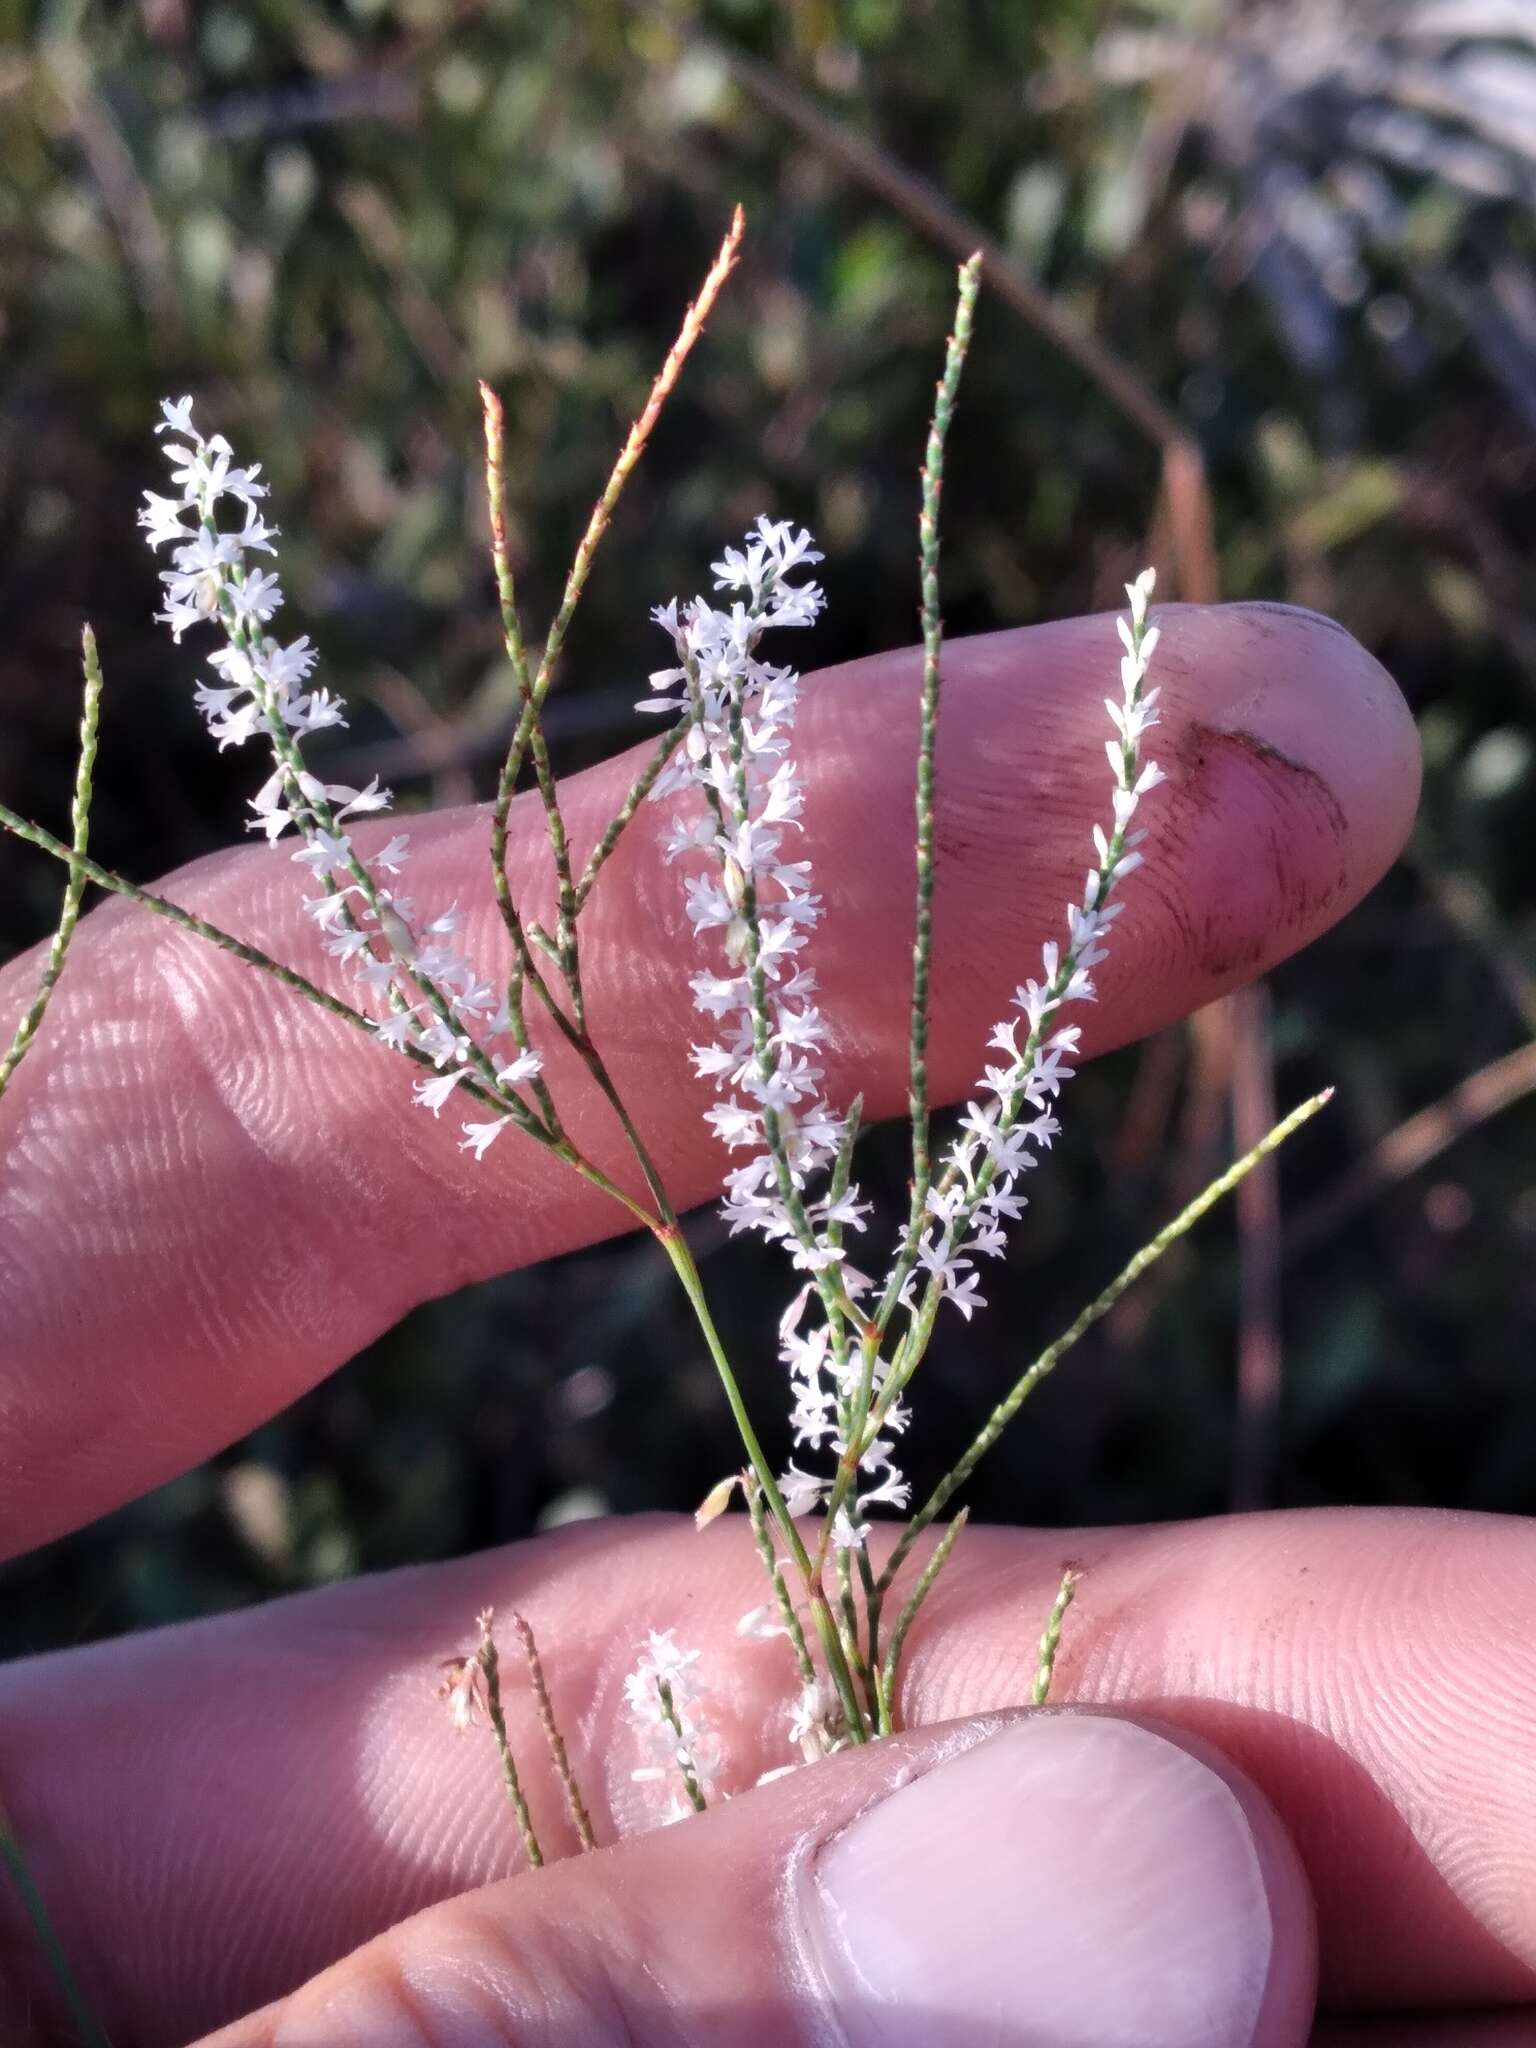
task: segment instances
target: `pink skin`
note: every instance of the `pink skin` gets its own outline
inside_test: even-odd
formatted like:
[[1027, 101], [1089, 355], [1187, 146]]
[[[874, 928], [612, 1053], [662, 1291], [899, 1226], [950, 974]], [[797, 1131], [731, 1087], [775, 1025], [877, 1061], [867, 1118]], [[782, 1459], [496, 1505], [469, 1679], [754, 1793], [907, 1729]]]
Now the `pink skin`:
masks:
[[[86, 1978], [120, 2041], [175, 2042], [337, 1967], [232, 2040], [810, 2040], [816, 1998], [834, 1997], [849, 2041], [984, 2039], [990, 1968], [1047, 1982], [1020, 1922], [1057, 1957], [1089, 1926], [1093, 1964], [1059, 2018], [1099, 2044], [1157, 2012], [1187, 2048], [1194, 2024], [1166, 2001], [1191, 1979], [1233, 2001], [1205, 2019], [1221, 2047], [1293, 2048], [1310, 2032], [1315, 1896], [1323, 1998], [1349, 2013], [1536, 2001], [1536, 1787], [1525, 1739], [1536, 1703], [1530, 1532], [1492, 1518], [1333, 1514], [1071, 1535], [972, 1531], [951, 1565], [942, 1612], [914, 1634], [907, 1716], [920, 1734], [742, 1798], [704, 1822], [476, 1892], [514, 1861], [484, 1740], [455, 1741], [430, 1696], [430, 1674], [485, 1600], [524, 1607], [538, 1627], [604, 1839], [637, 1814], [615, 1696], [641, 1629], [672, 1624], [722, 1657], [733, 1784], [781, 1757], [782, 1644], [734, 1644], [729, 1623], [761, 1593], [738, 1528], [601, 1527], [0, 1672], [0, 1780]], [[407, 1107], [404, 1069], [299, 1007], [270, 1020], [266, 990], [114, 908], [90, 920], [45, 1047], [0, 1109], [0, 1140], [28, 1169], [0, 1185], [0, 1268], [10, 1332], [4, 1452], [12, 1547], [41, 1539], [199, 1457], [311, 1383], [415, 1299], [611, 1229], [611, 1214], [508, 1137], [481, 1168], [455, 1153], [456, 1126]], [[1156, 1027], [1305, 942], [1371, 886], [1405, 835], [1418, 785], [1412, 727], [1388, 680], [1344, 635], [1304, 614], [1165, 612], [1168, 723], [1153, 736], [1174, 783], [1146, 808], [1154, 835], [1097, 1014], [1120, 1038]], [[1082, 877], [1079, 840], [1102, 807], [1103, 619], [956, 645], [943, 758], [939, 1088], [964, 1090], [981, 1036]], [[805, 741], [822, 875], [838, 908], [821, 943], [841, 1086], [897, 1106], [903, 1048], [881, 992], [903, 985], [912, 656], [865, 662], [808, 692]], [[613, 872], [596, 1008], [681, 1198], [703, 1195], [719, 1169], [691, 1087], [660, 1054], [686, 1027], [686, 933], [649, 833]], [[200, 865], [171, 890], [288, 957], [302, 958], [287, 866], [259, 853]], [[1066, 1554], [1089, 1567], [1060, 1671], [1061, 1698], [1133, 1718], [1063, 1717], [982, 1741], [1027, 1691], [1032, 1639]], [[480, 821], [452, 817], [417, 826], [424, 903], [479, 888]], [[27, 1942], [0, 1922], [0, 2017], [40, 2010]], [[909, 1939], [895, 1937], [905, 1893], [876, 1897], [895, 1842], [928, 1878]], [[1438, 2048], [1482, 2023], [1403, 2018], [1380, 2040]], [[596, 827], [601, 772], [572, 786], [577, 842]], [[879, 1920], [856, 1929], [837, 1876], [852, 1867]], [[1109, 1790], [1112, 1855], [1095, 1868], [1092, 1801]], [[1029, 1730], [1056, 1728], [1052, 1769], [1030, 1778]], [[537, 1738], [514, 1691], [514, 1742], [532, 1758]], [[540, 1819], [552, 1847], [568, 1846], [544, 1782]]]

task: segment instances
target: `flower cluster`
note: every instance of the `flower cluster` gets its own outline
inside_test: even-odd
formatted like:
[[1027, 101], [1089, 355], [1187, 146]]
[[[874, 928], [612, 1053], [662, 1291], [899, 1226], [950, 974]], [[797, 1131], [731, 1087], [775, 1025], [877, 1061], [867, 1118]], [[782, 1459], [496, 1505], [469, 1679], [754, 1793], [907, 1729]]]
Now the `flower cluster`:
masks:
[[[857, 1352], [837, 1355], [834, 1324], [823, 1315], [806, 1330], [801, 1329], [812, 1291], [807, 1287], [791, 1303], [780, 1324], [780, 1356], [788, 1372], [791, 1391], [791, 1431], [796, 1448], [817, 1452], [826, 1447], [837, 1457], [843, 1456], [861, 1392], [865, 1361]], [[893, 1398], [883, 1413], [881, 1431], [863, 1441], [857, 1465], [861, 1486], [850, 1502], [837, 1507], [830, 1538], [839, 1550], [857, 1549], [868, 1536], [867, 1512], [880, 1504], [902, 1511], [910, 1502], [910, 1486], [895, 1463], [894, 1438], [907, 1426], [907, 1404]], [[780, 1480], [780, 1490], [791, 1516], [813, 1513], [826, 1503], [832, 1480], [791, 1462]], [[881, 1394], [889, 1368], [886, 1360], [878, 1357], [869, 1362], [871, 1396]], [[868, 1284], [862, 1275], [845, 1273], [863, 1293]]]
[[631, 1772], [633, 1782], [667, 1784], [673, 1794], [664, 1816], [666, 1823], [684, 1818], [691, 1811], [700, 1810], [715, 1789], [722, 1759], [719, 1738], [705, 1724], [704, 1690], [694, 1669], [700, 1652], [678, 1648], [670, 1630], [650, 1633], [639, 1663], [624, 1681], [626, 1705], [649, 1761]]
[[862, 1226], [863, 1207], [852, 1189], [836, 1204], [806, 1202], [807, 1183], [836, 1159], [846, 1125], [821, 1094], [823, 1017], [815, 1005], [816, 973], [801, 957], [822, 913], [808, 861], [783, 859], [785, 829], [799, 826], [804, 794], [789, 750], [800, 684], [797, 672], [758, 660], [759, 638], [771, 627], [812, 625], [825, 604], [818, 585], [789, 581], [795, 569], [821, 560], [809, 533], [763, 517], [740, 549], [728, 549], [715, 567], [716, 587], [736, 594], [727, 611], [702, 598], [658, 608], [652, 616], [674, 642], [680, 665], [653, 673], [644, 711], [684, 713], [688, 723], [684, 743], [651, 794], [692, 799], [673, 819], [666, 858], [707, 854], [709, 867], [685, 877], [686, 911], [697, 935], [719, 945], [722, 961], [690, 979], [696, 1008], [710, 1019], [714, 1036], [692, 1047], [693, 1065], [726, 1098], [708, 1110], [708, 1120], [725, 1147], [754, 1155], [726, 1175], [723, 1211], [733, 1233], [748, 1229], [788, 1243], [801, 1269], [817, 1271], [842, 1258], [825, 1229], [833, 1220]]
[[[162, 574], [167, 608], [160, 615], [178, 641], [188, 628], [207, 622], [221, 628], [226, 642], [209, 657], [217, 682], [199, 684], [195, 699], [220, 750], [261, 736], [273, 754], [274, 770], [252, 802], [252, 827], [274, 843], [293, 827], [301, 842], [291, 857], [309, 877], [305, 908], [321, 931], [327, 952], [347, 966], [360, 988], [380, 1042], [429, 1063], [436, 1072], [414, 1084], [415, 1101], [437, 1114], [458, 1085], [471, 1075], [498, 1112], [484, 1122], [465, 1122], [463, 1145], [479, 1156], [523, 1106], [513, 1091], [540, 1071], [539, 1054], [505, 1040], [512, 1027], [506, 1004], [453, 943], [463, 925], [457, 906], [419, 923], [414, 903], [392, 886], [408, 857], [409, 837], [397, 834], [365, 862], [344, 826], [351, 817], [388, 810], [392, 795], [374, 780], [364, 789], [323, 781], [307, 770], [301, 740], [316, 729], [346, 724], [341, 700], [326, 690], [307, 687], [317, 656], [306, 637], [283, 645], [265, 629], [284, 603], [277, 577], [249, 563], [251, 553], [273, 555], [276, 532], [260, 515], [259, 465], [238, 469], [224, 436], [203, 437], [193, 422], [191, 398], [163, 402], [160, 426], [177, 496], [148, 493], [140, 518], [152, 549], [170, 544], [172, 568]], [[229, 499], [239, 508], [240, 525], [221, 528], [221, 507]]]
[[[988, 1045], [1003, 1057], [983, 1071], [978, 1100], [968, 1103], [942, 1177], [924, 1191], [923, 1226], [899, 1252], [888, 1287], [916, 1324], [930, 1321], [939, 1300], [950, 1300], [967, 1320], [984, 1303], [977, 1259], [1004, 1255], [1007, 1224], [1019, 1218], [1027, 1202], [1019, 1184], [1060, 1129], [1053, 1107], [1078, 1051], [1080, 1029], [1055, 1021], [1066, 1004], [1095, 999], [1093, 971], [1106, 956], [1108, 935], [1123, 906], [1113, 893], [1142, 860], [1132, 821], [1141, 798], [1165, 778], [1155, 763], [1141, 760], [1142, 737], [1157, 721], [1157, 691], [1144, 688], [1159, 630], [1146, 622], [1153, 580], [1150, 570], [1127, 588], [1131, 616], [1117, 622], [1123, 647], [1120, 697], [1105, 700], [1117, 736], [1107, 743], [1113, 778], [1110, 824], [1094, 826], [1095, 865], [1087, 875], [1082, 902], [1066, 907], [1066, 938], [1043, 946], [1041, 977], [1025, 981], [1014, 998], [1026, 1032], [1019, 1044], [1020, 1016], [997, 1025]], [[781, 1352], [792, 1382], [792, 1433], [797, 1448], [843, 1456], [850, 1437], [857, 1438], [859, 1487], [836, 1511], [830, 1539], [840, 1550], [862, 1546], [868, 1532], [867, 1512], [879, 1504], [905, 1510], [911, 1493], [894, 1459], [894, 1440], [909, 1420], [900, 1392], [922, 1343], [891, 1385], [892, 1361], [837, 1353], [835, 1320], [800, 1330], [810, 1290], [803, 1290], [780, 1325]], [[832, 1479], [792, 1463], [780, 1483], [787, 1506], [795, 1516], [821, 1509], [832, 1490]], [[863, 1281], [844, 1264], [842, 1279], [863, 1291]]]
[[[802, 956], [822, 914], [809, 861], [784, 859], [784, 832], [799, 827], [804, 794], [790, 752], [800, 677], [757, 659], [758, 640], [772, 626], [813, 624], [825, 604], [818, 585], [789, 581], [794, 570], [822, 559], [808, 532], [762, 517], [740, 549], [728, 549], [714, 568], [717, 588], [734, 595], [728, 611], [701, 597], [652, 614], [674, 642], [681, 665], [654, 673], [642, 710], [683, 712], [688, 722], [684, 746], [652, 795], [694, 798], [673, 820], [666, 856], [707, 854], [710, 865], [685, 877], [686, 910], [697, 935], [714, 937], [724, 957], [720, 965], [691, 978], [695, 1004], [713, 1023], [715, 1036], [691, 1048], [694, 1066], [724, 1097], [706, 1117], [726, 1147], [753, 1155], [726, 1173], [722, 1212], [733, 1234], [746, 1229], [788, 1246], [794, 1265], [813, 1276], [780, 1324], [781, 1355], [790, 1376], [796, 1444], [830, 1443], [838, 1454], [862, 1367], [841, 1342], [837, 1303], [848, 1305], [869, 1289], [869, 1280], [845, 1259], [843, 1231], [864, 1229], [870, 1206], [847, 1181], [814, 1195], [810, 1183], [835, 1164], [851, 1132], [821, 1091], [824, 1020], [815, 1002], [816, 972]], [[835, 1520], [835, 1541], [848, 1547], [862, 1540], [864, 1510], [878, 1502], [904, 1506], [908, 1493], [883, 1438], [866, 1446], [859, 1467], [870, 1484]], [[825, 1498], [825, 1482], [791, 1464], [781, 1486], [791, 1513], [808, 1512]], [[822, 1311], [809, 1330], [799, 1328], [814, 1294]]]
[[986, 1300], [979, 1291], [977, 1256], [1001, 1257], [1006, 1247], [1005, 1223], [1017, 1219], [1026, 1203], [1018, 1184], [1061, 1128], [1052, 1108], [1079, 1049], [1080, 1028], [1055, 1024], [1065, 1005], [1096, 999], [1093, 971], [1107, 955], [1107, 938], [1124, 902], [1110, 900], [1121, 882], [1142, 863], [1141, 832], [1129, 829], [1140, 799], [1166, 778], [1155, 762], [1141, 760], [1141, 738], [1157, 721], [1157, 689], [1145, 690], [1145, 678], [1160, 632], [1146, 620], [1155, 577], [1150, 569], [1127, 587], [1131, 615], [1116, 622], [1122, 643], [1121, 696], [1104, 700], [1117, 736], [1105, 742], [1113, 777], [1111, 822], [1092, 828], [1097, 864], [1088, 872], [1081, 905], [1067, 905], [1065, 942], [1047, 941], [1042, 950], [1042, 976], [1024, 981], [1013, 998], [1027, 1033], [1021, 1048], [1019, 1016], [1000, 1022], [987, 1044], [1003, 1057], [986, 1067], [978, 1085], [982, 1100], [968, 1103], [944, 1176], [926, 1195], [927, 1224], [901, 1286], [901, 1300], [915, 1310], [919, 1287], [954, 1304], [967, 1319]]

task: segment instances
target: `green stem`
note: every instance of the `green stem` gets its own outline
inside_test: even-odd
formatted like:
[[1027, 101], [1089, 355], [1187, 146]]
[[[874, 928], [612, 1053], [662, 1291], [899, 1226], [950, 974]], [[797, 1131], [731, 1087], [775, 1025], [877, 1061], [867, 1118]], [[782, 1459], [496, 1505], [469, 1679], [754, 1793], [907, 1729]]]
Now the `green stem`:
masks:
[[853, 1741], [868, 1741], [868, 1732], [833, 1614], [821, 1584], [820, 1575], [786, 1507], [776, 1479], [761, 1446], [707, 1302], [698, 1270], [681, 1230], [675, 1227], [656, 1233], [679, 1278], [709, 1350], [739, 1434], [770, 1511], [806, 1587], [813, 1623]]
[[[647, 403], [633, 425], [575, 553], [557, 615], [549, 631], [536, 675], [529, 682], [525, 653], [514, 659], [522, 707], [498, 780], [492, 827], [492, 858], [498, 899], [506, 916], [511, 897], [505, 869], [507, 819], [516, 782], [571, 622], [585, 586], [593, 559], [629, 476], [640, 458], [669, 395], [735, 262], [745, 227], [743, 210], [735, 209], [730, 228], [696, 301], [688, 308], [677, 337], [654, 382]], [[494, 395], [482, 384], [482, 401], [495, 406]], [[502, 561], [509, 560], [503, 543]]]
[[577, 913], [583, 908], [600, 872], [614, 851], [622, 834], [637, 813], [680, 744], [688, 728], [686, 721], [681, 721], [656, 744], [651, 755], [631, 785], [620, 806], [586, 863], [575, 889], [575, 905]]
[[60, 913], [32, 1003], [18, 1025], [11, 1044], [0, 1063], [0, 1096], [37, 1037], [54, 990], [61, 976], [89, 877], [84, 864], [88, 841], [100, 705], [103, 683], [94, 634], [88, 624], [83, 632], [84, 700], [80, 734], [80, 744], [71, 815], [72, 831], [69, 872]]
[[707, 1801], [689, 1757], [685, 1734], [676, 1706], [672, 1686], [666, 1678], [658, 1677], [655, 1683], [664, 1718], [676, 1740], [675, 1763], [690, 1803], [698, 1814], [707, 1811]]
[[795, 1656], [799, 1676], [804, 1687], [815, 1686], [816, 1675], [799, 1616], [790, 1597], [781, 1566], [775, 1551], [763, 1507], [762, 1489], [755, 1473], [748, 1471], [742, 1478], [754, 1538]]
[[916, 1617], [949, 1557], [968, 1519], [969, 1508], [963, 1508], [942, 1535], [910, 1596], [899, 1614], [884, 1661], [882, 1695], [888, 1719], [898, 1679], [900, 1663], [907, 1636]]
[[[872, 1432], [878, 1430], [892, 1403], [899, 1397], [923, 1361], [946, 1286], [937, 1271], [931, 1277], [899, 1343], [873, 1411]], [[1014, 1128], [1030, 1096], [1027, 1076], [1077, 969], [1080, 947], [1071, 944], [1058, 955], [1057, 971], [1048, 985], [1047, 1000], [1019, 1058], [1020, 1083], [1000, 1107], [996, 1132], [1002, 1137]], [[990, 1150], [965, 1172], [964, 1194], [942, 1228], [939, 1248], [946, 1254], [966, 1238], [977, 1209], [998, 1175], [997, 1160]], [[1101, 909], [1110, 903], [1128, 848], [1124, 820], [1101, 845], [1102, 851], [1083, 900]], [[916, 1261], [917, 1239], [903, 1242], [874, 1320], [882, 1338]], [[1123, 739], [1120, 745], [1118, 782], [1131, 789], [1139, 774], [1139, 739]], [[962, 1178], [962, 1163], [957, 1151], [940, 1179], [939, 1195], [951, 1195]], [[1144, 615], [1131, 623], [1131, 653], [1138, 658], [1150, 626]], [[1138, 706], [1144, 694], [1146, 671], [1143, 663], [1129, 704]]]
[[505, 1789], [512, 1805], [525, 1852], [531, 1867], [541, 1867], [545, 1859], [535, 1830], [510, 1743], [499, 1687], [499, 1657], [487, 1614], [482, 1621], [482, 1643], [477, 1653], [485, 1683], [487, 1711], [499, 1757]]
[[80, 2048], [109, 2048], [107, 2035], [89, 2008], [22, 1850], [7, 1810], [0, 1803], [0, 1863], [8, 1873], [67, 2011]]
[[1064, 1572], [1040, 1642], [1037, 1670], [1032, 1689], [1032, 1705], [1042, 1707], [1048, 1703], [1065, 1615], [1073, 1600], [1081, 1575], [1075, 1568], [1068, 1567]]
[[1252, 1149], [1212, 1183], [1128, 1262], [1118, 1275], [1035, 1360], [989, 1417], [964, 1455], [936, 1487], [904, 1531], [878, 1582], [882, 1593], [887, 1590], [918, 1537], [927, 1528], [997, 1440], [1027, 1397], [1091, 1328], [1108, 1313], [1133, 1284], [1258, 1165], [1331, 1101], [1334, 1090], [1330, 1087], [1299, 1105]]
[[523, 1615], [513, 1612], [511, 1624], [523, 1650], [538, 1714], [553, 1764], [565, 1794], [568, 1811], [582, 1849], [589, 1850], [596, 1846], [592, 1825], [553, 1706], [532, 1627]]
[[916, 792], [916, 892], [909, 1050], [909, 1103], [912, 1137], [912, 1193], [906, 1244], [914, 1251], [921, 1232], [930, 1177], [927, 1065], [935, 830], [935, 753], [941, 682], [942, 620], [939, 597], [940, 509], [946, 444], [971, 333], [982, 260], [978, 251], [960, 268], [955, 319], [936, 396], [921, 479], [920, 540], [921, 616], [924, 654]]

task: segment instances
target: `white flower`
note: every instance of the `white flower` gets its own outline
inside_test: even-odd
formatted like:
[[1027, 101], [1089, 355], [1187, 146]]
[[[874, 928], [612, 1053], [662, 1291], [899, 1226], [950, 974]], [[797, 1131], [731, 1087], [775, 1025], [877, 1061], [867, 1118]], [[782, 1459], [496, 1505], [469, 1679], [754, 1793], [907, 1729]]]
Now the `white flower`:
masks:
[[432, 1111], [436, 1117], [455, 1087], [467, 1076], [464, 1067], [456, 1067], [438, 1075], [413, 1083], [413, 1094], [416, 1102]]
[[976, 1306], [986, 1306], [985, 1298], [980, 1295], [978, 1289], [978, 1279], [973, 1271], [960, 1277], [952, 1271], [946, 1275], [944, 1298], [958, 1308], [968, 1322]]
[[158, 434], [169, 431], [193, 437], [195, 432], [191, 420], [191, 412], [194, 401], [190, 394], [174, 401], [167, 399], [161, 401], [162, 420], [156, 424], [154, 431]]
[[472, 1151], [477, 1159], [481, 1158], [500, 1133], [511, 1120], [509, 1116], [504, 1115], [484, 1122], [466, 1121], [461, 1127], [464, 1134], [459, 1149]]
[[496, 1069], [496, 1079], [504, 1087], [511, 1088], [535, 1077], [542, 1071], [543, 1063], [541, 1055], [536, 1050], [528, 1049], [520, 1053], [510, 1062]]
[[252, 570], [243, 581], [232, 585], [229, 590], [228, 597], [237, 617], [246, 622], [266, 622], [281, 607], [283, 596], [276, 577], [259, 570]]
[[816, 1475], [805, 1473], [792, 1462], [778, 1481], [787, 1513], [794, 1518], [813, 1512], [820, 1507], [827, 1493], [829, 1482]]

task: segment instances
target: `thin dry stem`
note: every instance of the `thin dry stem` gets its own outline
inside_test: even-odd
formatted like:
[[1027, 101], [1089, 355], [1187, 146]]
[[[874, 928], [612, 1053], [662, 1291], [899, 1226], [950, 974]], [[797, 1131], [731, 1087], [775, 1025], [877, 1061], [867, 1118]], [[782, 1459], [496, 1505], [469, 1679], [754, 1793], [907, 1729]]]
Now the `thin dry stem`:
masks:
[[531, 1624], [521, 1613], [514, 1612], [509, 1620], [523, 1650], [540, 1721], [556, 1772], [565, 1794], [568, 1811], [582, 1848], [588, 1851], [596, 1846], [591, 1821], [556, 1718]]
[[89, 878], [85, 864], [88, 842], [99, 715], [103, 684], [94, 634], [87, 624], [82, 637], [84, 696], [78, 760], [71, 813], [72, 837], [69, 871], [59, 917], [30, 1007], [19, 1022], [10, 1046], [0, 1061], [0, 1096], [36, 1039], [62, 973]]
[[493, 1613], [487, 1609], [480, 1618], [481, 1640], [477, 1654], [485, 1686], [487, 1715], [492, 1729], [506, 1791], [513, 1809], [525, 1853], [531, 1866], [542, 1866], [544, 1859], [511, 1747], [500, 1693], [498, 1652], [493, 1633]]

